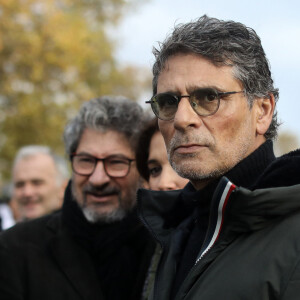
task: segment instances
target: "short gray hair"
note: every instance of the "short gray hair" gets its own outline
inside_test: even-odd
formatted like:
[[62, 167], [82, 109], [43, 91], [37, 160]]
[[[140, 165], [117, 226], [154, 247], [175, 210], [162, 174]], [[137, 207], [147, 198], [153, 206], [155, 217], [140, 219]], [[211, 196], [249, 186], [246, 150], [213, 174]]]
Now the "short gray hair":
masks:
[[70, 176], [69, 172], [68, 165], [65, 159], [62, 157], [53, 152], [50, 147], [42, 145], [26, 145], [28, 146], [21, 147], [18, 151], [14, 159], [13, 165], [13, 169], [14, 169], [17, 163], [25, 158], [38, 155], [39, 154], [43, 154], [47, 155], [53, 159], [54, 164], [57, 171], [57, 175], [56, 180], [58, 185], [60, 185], [64, 183]]
[[[172, 56], [181, 53], [191, 53], [199, 55], [207, 59], [216, 66], [232, 66], [235, 78], [241, 81], [247, 96], [249, 105], [251, 107], [255, 98], [267, 98], [273, 93], [276, 103], [279, 97], [279, 93], [278, 89], [274, 88], [269, 63], [262, 47], [260, 39], [254, 30], [240, 23], [232, 21], [224, 21], [204, 15], [195, 21], [184, 24], [177, 25], [171, 35], [166, 38], [165, 41], [159, 44], [159, 49], [154, 48], [153, 53], [156, 60], [153, 66], [153, 94], [157, 94], [157, 88], [158, 78], [161, 72], [164, 68], [167, 60]], [[277, 120], [277, 114], [275, 110], [269, 129], [265, 134], [266, 138], [274, 139], [277, 135], [277, 131], [279, 124]]]
[[69, 156], [77, 150], [83, 131], [87, 128], [89, 128], [104, 132], [111, 130], [121, 133], [128, 139], [133, 150], [135, 150], [138, 135], [141, 127], [148, 119], [141, 106], [136, 102], [120, 96], [102, 96], [104, 97], [95, 98], [86, 102], [82, 105], [78, 114], [66, 125], [64, 133], [65, 150]]

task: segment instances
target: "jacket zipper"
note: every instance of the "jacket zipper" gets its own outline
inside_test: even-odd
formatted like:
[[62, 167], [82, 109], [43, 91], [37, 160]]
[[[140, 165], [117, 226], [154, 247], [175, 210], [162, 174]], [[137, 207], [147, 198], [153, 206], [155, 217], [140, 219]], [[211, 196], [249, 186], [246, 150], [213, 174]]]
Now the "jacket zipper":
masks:
[[[189, 272], [187, 276], [182, 283], [181, 286], [182, 287], [188, 278], [189, 276], [199, 264], [202, 259], [207, 256], [207, 255], [216, 244], [221, 238], [221, 236], [218, 237], [215, 241], [209, 248], [205, 249], [204, 246], [207, 241], [208, 236], [209, 232], [209, 228], [212, 226], [212, 222], [211, 215], [210, 215], [206, 236], [204, 240], [203, 245], [200, 250], [199, 253], [201, 253], [199, 257], [196, 260], [193, 266]], [[181, 287], [178, 291], [176, 296], [175, 299], [177, 299], [177, 295], [179, 295], [181, 290]], [[230, 194], [231, 194], [235, 192], [235, 189], [230, 192]], [[213, 203], [215, 199], [212, 199], [212, 201]], [[221, 229], [220, 227], [220, 233], [218, 234], [221, 234]], [[211, 241], [213, 237], [212, 235], [211, 239]]]

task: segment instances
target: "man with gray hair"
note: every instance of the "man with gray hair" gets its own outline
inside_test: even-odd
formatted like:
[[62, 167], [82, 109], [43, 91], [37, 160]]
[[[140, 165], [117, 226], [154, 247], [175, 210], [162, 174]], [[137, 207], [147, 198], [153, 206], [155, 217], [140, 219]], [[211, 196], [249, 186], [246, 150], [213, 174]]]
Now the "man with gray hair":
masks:
[[53, 152], [48, 146], [38, 145], [29, 145], [20, 148], [15, 157], [13, 165], [12, 176], [13, 185], [12, 194], [12, 201], [15, 201], [15, 208], [18, 221], [30, 220], [50, 213], [61, 208], [65, 188], [69, 178], [69, 173], [67, 164], [65, 160]]
[[276, 137], [278, 124], [275, 111], [275, 104], [278, 99], [278, 90], [274, 87], [269, 65], [259, 38], [254, 30], [238, 22], [218, 20], [205, 15], [194, 21], [178, 25], [154, 53], [156, 60], [153, 67], [153, 97], [148, 102], [157, 118], [160, 130], [164, 138], [170, 162], [179, 175], [191, 180], [182, 191], [168, 192], [138, 191], [138, 200], [141, 217], [144, 223], [163, 248], [154, 286], [153, 299], [158, 300], [254, 300], [280, 299], [289, 300], [299, 299], [300, 287], [300, 151], [296, 150], [276, 159], [273, 152], [272, 140]]
[[76, 116], [67, 124], [64, 134], [65, 147], [72, 166], [72, 177], [66, 189], [62, 210], [49, 216], [33, 221], [20, 224], [0, 235], [0, 291], [1, 299], [19, 300], [24, 299], [38, 300], [43, 299], [63, 300], [67, 299], [114, 300], [141, 300], [146, 275], [155, 246], [147, 231], [139, 222], [136, 211], [136, 191], [139, 186], [139, 177], [136, 167], [134, 154], [139, 130], [147, 119], [141, 107], [136, 103], [126, 98], [105, 96], [85, 102]]

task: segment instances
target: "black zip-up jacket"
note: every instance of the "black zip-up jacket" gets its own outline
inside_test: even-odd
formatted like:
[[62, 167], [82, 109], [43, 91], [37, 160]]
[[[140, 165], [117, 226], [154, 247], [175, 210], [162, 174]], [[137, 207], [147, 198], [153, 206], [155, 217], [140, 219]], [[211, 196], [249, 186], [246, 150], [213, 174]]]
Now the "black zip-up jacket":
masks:
[[195, 263], [180, 287], [174, 299], [170, 299], [172, 284], [175, 277], [180, 239], [179, 228], [166, 227], [165, 218], [177, 206], [181, 191], [161, 192], [139, 190], [138, 195], [139, 210], [141, 219], [154, 237], [161, 245], [163, 249], [156, 276], [155, 284], [151, 299], [158, 300], [217, 300], [221, 299], [236, 300], [265, 300], [270, 299], [293, 300], [300, 299], [300, 151], [295, 151], [273, 162], [251, 190], [236, 186], [225, 177], [221, 178], [213, 196], [210, 208], [210, 218], [206, 237]]

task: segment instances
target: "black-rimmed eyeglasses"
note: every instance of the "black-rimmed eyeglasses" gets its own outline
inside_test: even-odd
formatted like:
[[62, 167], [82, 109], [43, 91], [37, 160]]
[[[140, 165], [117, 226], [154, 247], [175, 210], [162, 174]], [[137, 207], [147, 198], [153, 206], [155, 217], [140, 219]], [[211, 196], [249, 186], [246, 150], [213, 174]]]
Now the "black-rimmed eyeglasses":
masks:
[[99, 161], [103, 162], [104, 169], [107, 175], [111, 177], [115, 177], [119, 178], [127, 176], [130, 170], [131, 163], [135, 159], [130, 159], [126, 157], [118, 155], [114, 155], [104, 158], [100, 159], [90, 155], [84, 154], [77, 154], [75, 153], [70, 155], [72, 166], [72, 170], [77, 174], [87, 176], [91, 175], [94, 171]]
[[150, 103], [152, 109], [154, 113], [159, 119], [167, 121], [173, 120], [177, 111], [179, 102], [183, 98], [189, 98], [189, 102], [194, 111], [200, 116], [209, 116], [215, 114], [219, 108], [220, 104], [220, 99], [225, 96], [238, 93], [245, 92], [243, 91], [220, 92], [215, 89], [211, 88], [201, 88], [195, 90], [188, 95], [177, 96], [171, 93], [161, 93], [154, 96], [148, 101], [145, 103]]

